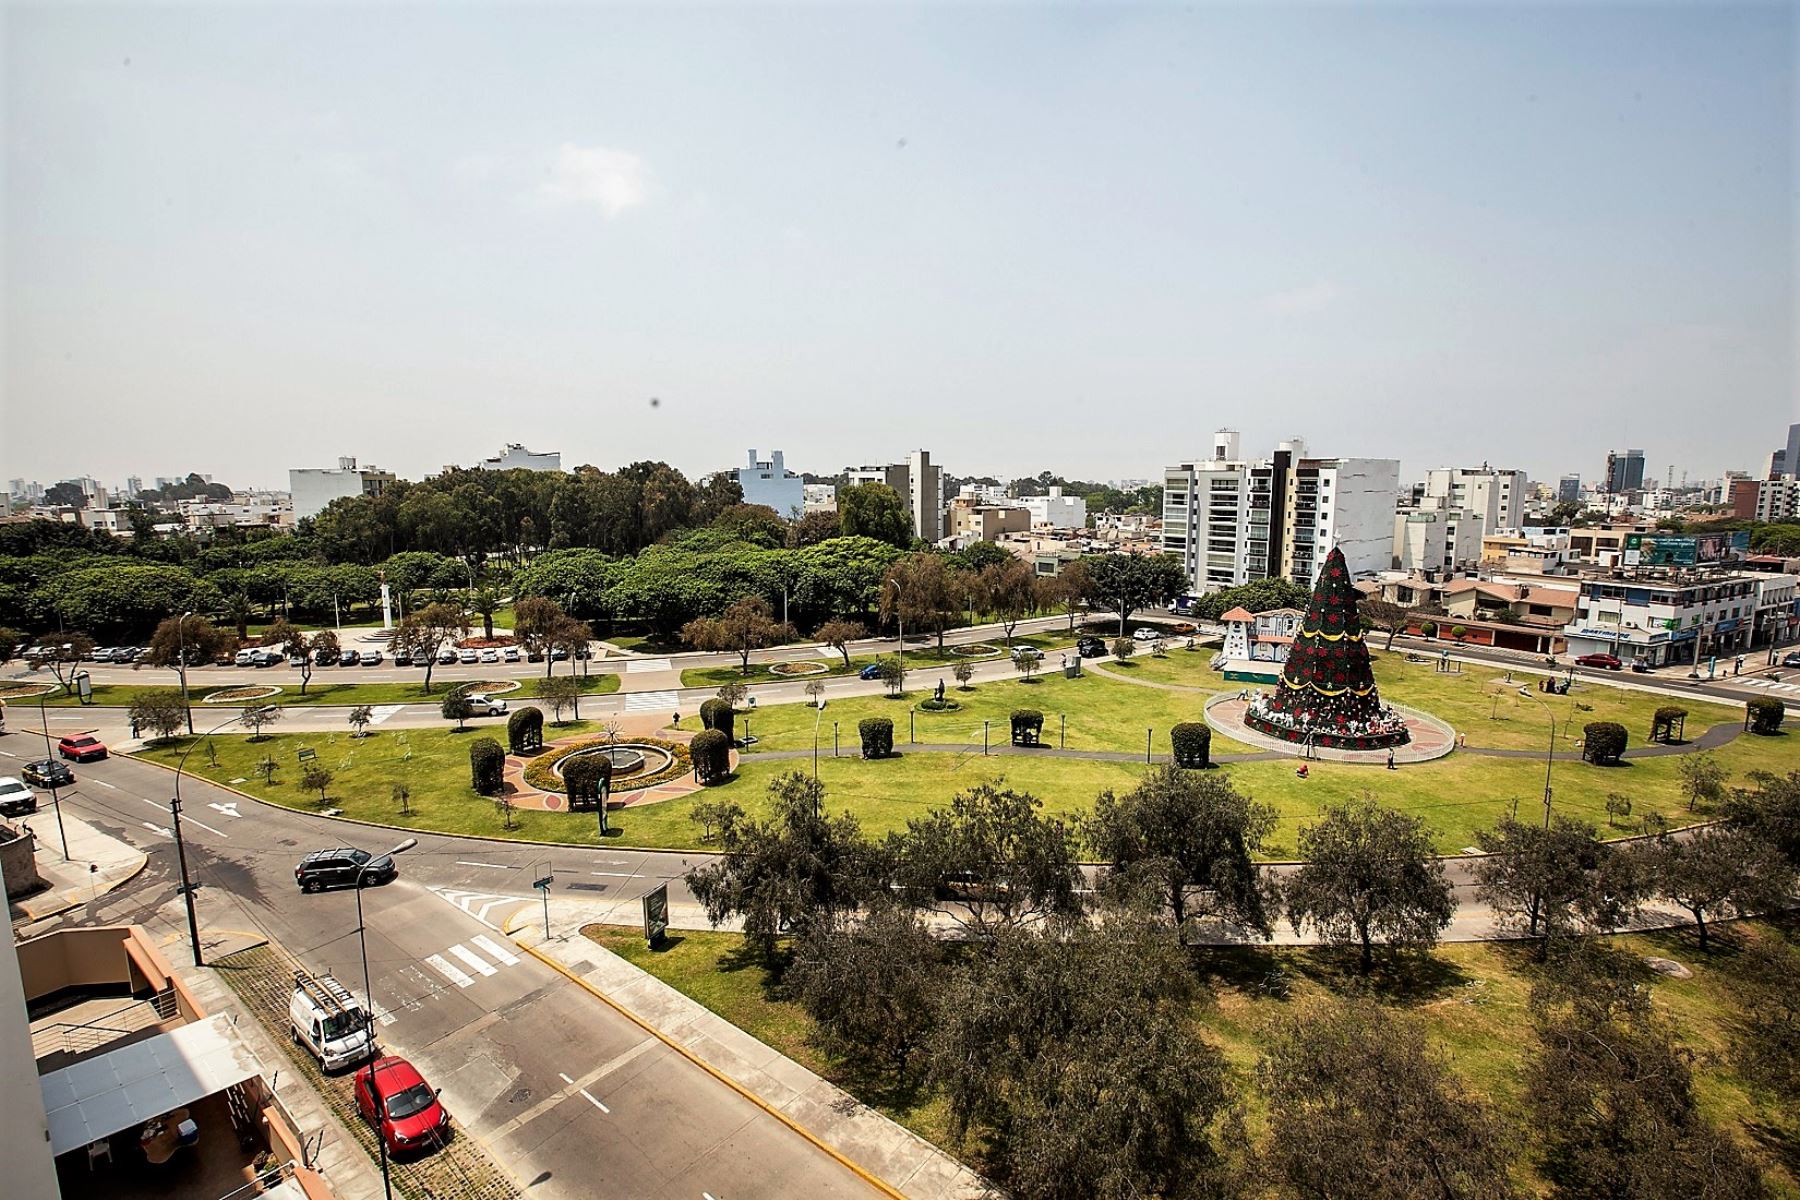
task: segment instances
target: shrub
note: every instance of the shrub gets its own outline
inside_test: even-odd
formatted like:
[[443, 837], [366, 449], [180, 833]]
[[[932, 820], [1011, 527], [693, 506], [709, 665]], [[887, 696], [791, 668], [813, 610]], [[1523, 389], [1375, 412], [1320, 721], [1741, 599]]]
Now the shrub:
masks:
[[512, 712], [508, 717], [507, 726], [508, 743], [513, 754], [525, 754], [542, 748], [543, 713], [535, 706], [524, 706]]
[[1624, 726], [1615, 722], [1592, 722], [1584, 726], [1583, 758], [1587, 761], [1599, 765], [1610, 765], [1618, 763], [1628, 744], [1628, 735]]
[[1427, 638], [1433, 638], [1436, 636], [1438, 629], [1437, 623], [1433, 621], [1425, 621], [1420, 626], [1420, 631], [1423, 636]]
[[485, 795], [496, 795], [502, 790], [505, 754], [499, 743], [490, 737], [482, 737], [471, 743], [469, 751], [473, 787], [479, 793]]
[[704, 786], [709, 786], [722, 782], [729, 772], [730, 739], [723, 730], [713, 729], [696, 734], [689, 745], [691, 759], [698, 781]]
[[858, 729], [861, 741], [863, 759], [874, 759], [887, 757], [892, 754], [893, 740], [893, 723], [891, 719], [883, 717], [870, 717], [859, 722]]
[[1018, 709], [1011, 712], [1011, 740], [1013, 745], [1035, 745], [1039, 743], [1044, 718], [1042, 712], [1032, 709]]
[[472, 712], [472, 708], [466, 696], [456, 690], [446, 694], [442, 700], [440, 709], [442, 717], [447, 720], [456, 720], [460, 732], [466, 721]]
[[959, 689], [966, 690], [973, 676], [974, 670], [973, 664], [966, 662], [959, 662], [954, 666], [952, 674], [959, 684]]
[[1784, 719], [1785, 707], [1783, 701], [1770, 697], [1756, 697], [1747, 702], [1748, 717], [1752, 734], [1773, 735], [1777, 733]]
[[887, 686], [889, 695], [897, 697], [903, 692], [906, 670], [903, 660], [896, 655], [879, 659], [877, 666], [878, 676]]
[[1449, 631], [1451, 637], [1456, 640], [1460, 641], [1467, 637], [1468, 631], [1467, 627], [1461, 624], [1454, 624]]
[[1121, 661], [1129, 660], [1135, 652], [1136, 646], [1133, 639], [1125, 637], [1120, 637], [1113, 642], [1110, 648], [1113, 657]]
[[1211, 731], [1209, 726], [1201, 722], [1189, 722], [1175, 725], [1170, 732], [1174, 764], [1180, 768], [1201, 769], [1210, 766], [1210, 747]]
[[569, 759], [563, 769], [563, 778], [571, 811], [590, 811], [599, 807], [603, 785], [609, 785], [612, 771], [612, 761], [603, 754], [583, 754]]
[[735, 709], [733, 703], [723, 699], [713, 698], [703, 702], [699, 710], [704, 730], [715, 730], [723, 734], [729, 744], [734, 738]]
[[1683, 725], [1688, 711], [1676, 706], [1662, 706], [1655, 709], [1650, 737], [1651, 742], [1670, 742], [1675, 738], [1677, 729]]

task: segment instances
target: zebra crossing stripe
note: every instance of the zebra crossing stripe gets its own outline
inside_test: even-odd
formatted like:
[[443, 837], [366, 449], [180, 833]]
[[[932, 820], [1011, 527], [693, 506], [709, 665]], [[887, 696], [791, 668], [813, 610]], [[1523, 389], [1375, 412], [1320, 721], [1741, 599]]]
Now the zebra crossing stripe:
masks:
[[470, 939], [473, 944], [490, 956], [507, 966], [515, 965], [521, 961], [517, 956], [484, 934], [476, 936]]
[[626, 664], [626, 673], [640, 673], [666, 671], [673, 669], [671, 660], [664, 658], [656, 659], [637, 659], [629, 660]]
[[679, 697], [677, 692], [670, 690], [624, 693], [624, 712], [674, 711], [678, 708]]
[[459, 988], [466, 988], [472, 985], [474, 980], [458, 968], [452, 965], [439, 954], [433, 954], [426, 957], [424, 961], [434, 969]]
[[461, 960], [471, 968], [484, 977], [496, 975], [497, 970], [483, 958], [460, 943], [449, 948], [450, 953]]

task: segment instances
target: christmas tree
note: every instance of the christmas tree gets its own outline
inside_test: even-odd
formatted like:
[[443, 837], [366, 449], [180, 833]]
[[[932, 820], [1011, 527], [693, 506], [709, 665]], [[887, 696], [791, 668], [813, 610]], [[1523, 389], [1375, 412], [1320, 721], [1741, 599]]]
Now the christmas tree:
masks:
[[1326, 557], [1275, 694], [1246, 716], [1247, 724], [1290, 741], [1304, 740], [1309, 734], [1321, 745], [1363, 747], [1395, 744], [1408, 740], [1404, 725], [1383, 712], [1357, 610], [1358, 599], [1342, 551], [1334, 547]]

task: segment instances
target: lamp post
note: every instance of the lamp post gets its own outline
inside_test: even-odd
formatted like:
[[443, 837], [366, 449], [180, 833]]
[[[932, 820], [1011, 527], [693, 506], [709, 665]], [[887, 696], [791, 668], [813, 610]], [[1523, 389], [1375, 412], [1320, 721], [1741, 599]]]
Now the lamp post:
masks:
[[1551, 813], [1552, 797], [1551, 773], [1553, 768], [1556, 739], [1556, 723], [1553, 711], [1548, 704], [1528, 688], [1522, 686], [1519, 693], [1537, 702], [1544, 710], [1550, 723], [1550, 732], [1546, 758], [1546, 772], [1544, 790], [1544, 827], [1548, 828]]
[[363, 876], [370, 866], [404, 852], [417, 844], [416, 839], [407, 838], [385, 854], [371, 858], [359, 868], [354, 884], [357, 902], [357, 926], [365, 986], [365, 1023], [370, 1051], [370, 1069], [369, 1086], [376, 1113], [376, 1136], [385, 1197], [391, 1200], [392, 1193], [385, 1139], [381, 1129], [382, 1101], [375, 1065], [379, 1058], [375, 1050], [374, 1006], [367, 953], [363, 903]]
[[821, 694], [816, 697], [815, 732], [813, 747], [813, 777], [816, 782], [818, 776], [818, 755], [819, 739], [822, 715], [827, 703], [824, 696]]
[[[64, 862], [69, 861], [66, 833], [60, 808], [59, 792], [56, 784], [52, 781], [51, 786], [53, 805], [56, 815]], [[40, 718], [45, 745], [46, 760], [53, 762], [50, 739], [48, 734], [46, 704], [49, 692], [40, 694]], [[48, 777], [54, 780], [54, 773]]]
[[243, 719], [242, 712], [214, 727], [205, 734], [193, 739], [178, 761], [175, 775], [174, 794], [170, 802], [170, 810], [172, 821], [171, 831], [177, 848], [179, 870], [189, 932], [192, 957], [196, 967], [204, 966], [198, 935], [196, 910], [193, 895], [194, 888], [191, 882], [185, 856], [185, 847], [180, 818], [182, 807], [180, 784], [186, 761], [194, 748], [205, 738]]
[[195, 732], [193, 724], [191, 705], [189, 698], [187, 678], [187, 663], [185, 649], [185, 631], [186, 621], [194, 615], [190, 609], [178, 618], [178, 656], [177, 669], [188, 734], [192, 737]]

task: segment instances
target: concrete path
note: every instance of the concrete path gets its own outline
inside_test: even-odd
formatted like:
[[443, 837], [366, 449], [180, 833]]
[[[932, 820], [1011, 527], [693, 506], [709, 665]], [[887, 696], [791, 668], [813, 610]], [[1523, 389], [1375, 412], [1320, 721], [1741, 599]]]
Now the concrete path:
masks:
[[875, 1183], [885, 1195], [916, 1200], [971, 1200], [988, 1194], [980, 1178], [954, 1158], [646, 972], [580, 934], [584, 924], [620, 922], [616, 907], [559, 900], [551, 903], [552, 936], [546, 939], [531, 910], [520, 910], [506, 930], [521, 946], [558, 966], [602, 1002], [613, 1006]]
[[[35, 860], [38, 873], [49, 887], [11, 903], [14, 915], [35, 922], [86, 904], [132, 880], [146, 866], [146, 855], [134, 847], [108, 835], [80, 817], [66, 811], [61, 814], [60, 827], [56, 810], [46, 807], [17, 822], [31, 830], [36, 842]], [[67, 857], [63, 850], [63, 836], [67, 837]]]

